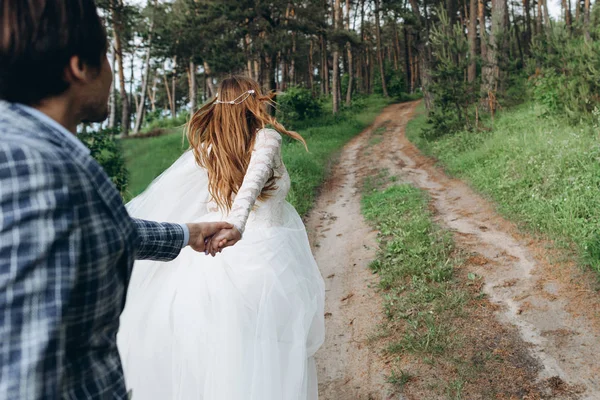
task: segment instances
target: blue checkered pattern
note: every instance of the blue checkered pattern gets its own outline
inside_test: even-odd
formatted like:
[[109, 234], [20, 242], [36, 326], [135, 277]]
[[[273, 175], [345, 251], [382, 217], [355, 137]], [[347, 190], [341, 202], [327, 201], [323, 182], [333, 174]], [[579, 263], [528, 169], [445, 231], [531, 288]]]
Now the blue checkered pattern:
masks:
[[20, 106], [0, 101], [0, 399], [16, 400], [41, 399], [127, 399], [116, 339], [120, 314], [124, 305], [127, 285], [134, 259], [172, 260], [180, 253], [184, 238], [182, 226], [130, 219], [119, 194], [100, 166], [80, 148], [65, 140], [58, 131], [27, 114]]

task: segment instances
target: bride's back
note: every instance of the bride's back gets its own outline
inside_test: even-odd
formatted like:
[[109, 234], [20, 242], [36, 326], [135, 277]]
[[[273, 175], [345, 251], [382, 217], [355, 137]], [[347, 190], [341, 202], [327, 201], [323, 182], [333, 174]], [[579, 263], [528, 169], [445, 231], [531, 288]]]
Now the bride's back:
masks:
[[[295, 132], [287, 130], [272, 116], [268, 113], [267, 106], [272, 103], [273, 93], [262, 94], [258, 82], [246, 77], [234, 76], [222, 81], [215, 97], [194, 114], [187, 128], [187, 135], [197, 163], [207, 170], [209, 180], [208, 184], [213, 205], [225, 213], [232, 212], [232, 208], [248, 174], [253, 154], [260, 147], [264, 145], [271, 148], [273, 154], [268, 154], [271, 172], [265, 182], [261, 182], [261, 192], [256, 194], [257, 205], [262, 205], [268, 208], [284, 202], [290, 187], [290, 180], [281, 158], [281, 135], [286, 135], [305, 143], [302, 137]], [[254, 218], [258, 215], [260, 207], [255, 207]], [[266, 129], [269, 125], [276, 129]]]

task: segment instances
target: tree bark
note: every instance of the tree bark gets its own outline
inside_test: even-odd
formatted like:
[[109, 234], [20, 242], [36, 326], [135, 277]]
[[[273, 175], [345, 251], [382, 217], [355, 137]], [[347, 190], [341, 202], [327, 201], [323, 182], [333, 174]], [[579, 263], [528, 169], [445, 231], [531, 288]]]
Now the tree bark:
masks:
[[176, 97], [177, 92], [176, 88], [177, 80], [177, 56], [175, 56], [174, 59], [174, 65], [171, 83], [172, 87], [171, 94], [172, 94], [171, 99], [172, 103], [171, 104], [171, 109], [172, 117], [175, 118], [176, 116], [177, 110], [176, 103], [177, 95]]
[[170, 108], [171, 115], [174, 115], [174, 110], [172, 107], [174, 103], [172, 99], [172, 95], [167, 76], [166, 71], [163, 75], [164, 84], [165, 86], [165, 90], [167, 94], [168, 104], [169, 110]]
[[412, 58], [411, 43], [407, 27], [403, 25], [405, 62], [406, 84], [408, 85], [408, 89], [409, 93], [413, 93], [414, 89], [412, 79]]
[[[417, 61], [415, 67], [418, 71], [423, 93], [424, 101], [427, 109], [431, 110], [433, 106], [433, 100], [431, 92], [429, 90], [430, 77], [429, 72], [429, 55], [425, 47], [424, 43], [429, 34], [429, 30], [427, 14], [427, 8], [425, 3], [424, 10], [424, 16], [421, 16], [417, 0], [410, 0], [412, 10], [417, 19], [417, 32], [419, 36], [416, 38], [417, 44], [417, 53], [416, 57]], [[425, 30], [423, 33], [423, 25], [425, 25]], [[424, 34], [426, 38], [422, 38]]]
[[548, 36], [550, 35], [551, 23], [550, 17], [549, 16], [549, 12], [547, 4], [547, 0], [540, 0], [543, 2], [544, 22], [545, 29]]
[[111, 0], [111, 7], [113, 22], [113, 34], [115, 45], [115, 53], [117, 61], [121, 103], [122, 110], [121, 121], [121, 135], [126, 137], [129, 133], [129, 104], [126, 88], [123, 55], [121, 38], [122, 24], [120, 10], [122, 4], [120, 0]]
[[[134, 127], [134, 133], [138, 133], [140, 131], [145, 112], [146, 94], [149, 81], [150, 69], [150, 62], [152, 46], [154, 25], [154, 17], [153, 17], [150, 24], [149, 31], [149, 35], [147, 45], [147, 49], [145, 57], [144, 66], [144, 72], [142, 80], [142, 84], [138, 106], [136, 115], [136, 119]], [[156, 5], [156, 0], [154, 4]]]
[[571, 26], [571, 20], [570, 5], [570, 1], [566, 0], [562, 0], [561, 5], [563, 12], [565, 23], [566, 25], [570, 30]]
[[153, 82], [152, 89], [148, 89], [148, 96], [150, 100], [151, 104], [151, 108], [152, 112], [156, 112], [156, 96], [158, 80], [156, 76], [153, 77]]
[[469, 15], [469, 25], [468, 32], [469, 50], [470, 62], [468, 70], [468, 82], [472, 83], [476, 80], [477, 66], [477, 61], [476, 63], [477, 54], [477, 0], [470, 0]]
[[[333, 77], [332, 86], [333, 110], [333, 114], [337, 114], [339, 112], [340, 104], [340, 99], [338, 96], [340, 83], [339, 80], [339, 45], [336, 43], [334, 43], [333, 60]], [[341, 17], [340, 15], [341, 5], [341, 0], [335, 0], [333, 14], [333, 21], [334, 29], [338, 31]]]
[[526, 30], [525, 28], [524, 47], [524, 52], [529, 55], [529, 50], [532, 37], [531, 20], [530, 4], [530, 0], [523, 0], [523, 7], [525, 11], [525, 22]]
[[211, 69], [209, 65], [206, 61], [204, 61], [203, 66], [204, 67], [205, 83], [207, 87], [208, 95], [209, 98], [214, 96], [216, 95], [214, 86], [212, 78], [212, 74]]
[[197, 82], [196, 75], [197, 67], [194, 61], [190, 60], [189, 64], [188, 73], [188, 86], [189, 90], [190, 110], [190, 115], [193, 115], [195, 113], [197, 106]]
[[505, 22], [506, 0], [492, 0], [492, 12], [491, 33], [489, 39], [489, 47], [487, 53], [487, 64], [485, 72], [483, 75], [483, 85], [484, 95], [487, 95], [488, 99], [486, 106], [489, 111], [493, 112], [495, 107], [494, 103], [495, 93], [497, 89], [500, 76], [499, 64], [498, 63], [503, 37], [505, 31], [504, 22]]
[[486, 26], [485, 11], [485, 4], [486, 0], [479, 0], [478, 5], [478, 12], [480, 35], [480, 51], [482, 63], [482, 82], [484, 77], [483, 78], [484, 71], [487, 72], [488, 56], [487, 58], [488, 48], [488, 42]]
[[[348, 76], [349, 74], [348, 86], [346, 96], [346, 105], [350, 106], [352, 101], [352, 97], [354, 78], [354, 71], [352, 47], [349, 41], [346, 45], [347, 46], [348, 68]], [[346, 30], [350, 33], [350, 14], [351, 10], [350, 5], [350, 0], [346, 0]]]
[[314, 86], [314, 67], [313, 60], [314, 46], [314, 42], [311, 38], [309, 46], [308, 61], [308, 82], [311, 92], [314, 96], [315, 93]]
[[384, 65], [382, 43], [381, 38], [380, 15], [380, 0], [375, 0], [375, 26], [377, 46], [377, 55], [378, 59], [381, 78], [383, 97], [389, 97], [385, 77], [385, 69]]
[[511, 8], [512, 15], [515, 32], [515, 40], [516, 42], [520, 60], [521, 60], [521, 64], [524, 65], [525, 61], [524, 60], [524, 56], [523, 47], [521, 41], [521, 35], [519, 25], [515, 17], [514, 8], [514, 3]]
[[[109, 121], [108, 124], [108, 128], [113, 129], [116, 124], [116, 113], [117, 109], [116, 98], [116, 94], [117, 90], [115, 82], [113, 81], [111, 89], [109, 104], [110, 103]], [[111, 53], [112, 67], [112, 71], [115, 71], [116, 63], [116, 53], [115, 49], [113, 45], [111, 45]]]
[[542, 0], [537, 0], [537, 6], [536, 27], [536, 32], [538, 35], [542, 34], [543, 30], [543, 26], [542, 17], [543, 13], [542, 12]]
[[584, 37], [587, 42], [591, 41], [590, 28], [590, 0], [584, 0], [584, 9], [583, 13], [584, 27]]

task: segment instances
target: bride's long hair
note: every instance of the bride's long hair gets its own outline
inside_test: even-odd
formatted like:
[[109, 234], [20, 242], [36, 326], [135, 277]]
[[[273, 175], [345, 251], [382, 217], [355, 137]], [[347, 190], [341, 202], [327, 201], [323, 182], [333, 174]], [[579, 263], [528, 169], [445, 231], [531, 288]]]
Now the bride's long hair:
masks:
[[[222, 81], [219, 86], [217, 95], [198, 110], [192, 117], [186, 128], [186, 133], [197, 163], [207, 170], [209, 179], [209, 193], [220, 208], [227, 211], [231, 209], [233, 202], [232, 198], [238, 191], [243, 181], [251, 156], [257, 132], [269, 125], [279, 132], [301, 142], [306, 146], [306, 142], [298, 133], [285, 129], [267, 110], [267, 104], [273, 104], [274, 92], [262, 94], [259, 83], [249, 78], [241, 76], [232, 76]], [[270, 191], [274, 190], [276, 177], [272, 176], [268, 181], [259, 196], [260, 201], [268, 198]]]

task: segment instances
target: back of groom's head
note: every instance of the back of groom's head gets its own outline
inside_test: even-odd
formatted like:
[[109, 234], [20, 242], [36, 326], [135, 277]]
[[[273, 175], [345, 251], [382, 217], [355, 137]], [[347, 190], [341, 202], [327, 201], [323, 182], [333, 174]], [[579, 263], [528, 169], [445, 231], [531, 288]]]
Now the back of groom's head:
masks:
[[78, 56], [80, 61], [91, 67], [101, 67], [107, 48], [107, 38], [102, 22], [98, 15], [94, 0], [0, 0], [0, 99], [12, 102], [34, 105], [45, 99], [59, 95], [69, 89], [69, 84], [65, 78], [65, 70], [74, 56]]

